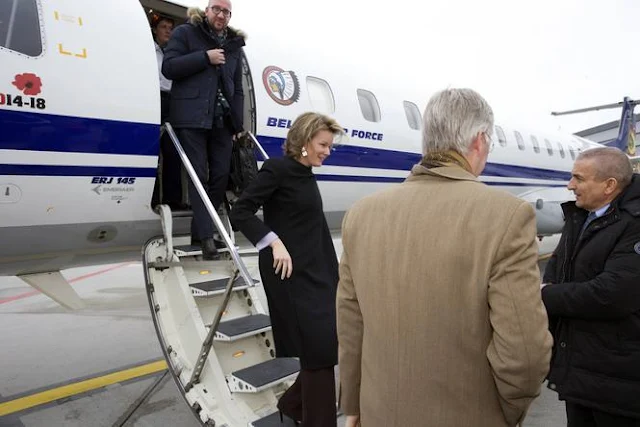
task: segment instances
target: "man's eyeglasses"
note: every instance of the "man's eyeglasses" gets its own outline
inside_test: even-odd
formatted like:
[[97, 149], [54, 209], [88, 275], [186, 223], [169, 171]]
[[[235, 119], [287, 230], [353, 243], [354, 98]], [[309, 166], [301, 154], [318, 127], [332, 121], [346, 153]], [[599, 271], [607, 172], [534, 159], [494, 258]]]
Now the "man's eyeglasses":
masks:
[[487, 144], [489, 148], [488, 152], [492, 152], [492, 151], [494, 147], [494, 143], [491, 137], [488, 133], [489, 132], [484, 132], [485, 137], [485, 141]]
[[229, 18], [231, 15], [231, 10], [227, 9], [221, 8], [218, 6], [211, 6], [209, 8], [214, 15], [218, 15], [218, 14], [222, 13], [225, 18]]

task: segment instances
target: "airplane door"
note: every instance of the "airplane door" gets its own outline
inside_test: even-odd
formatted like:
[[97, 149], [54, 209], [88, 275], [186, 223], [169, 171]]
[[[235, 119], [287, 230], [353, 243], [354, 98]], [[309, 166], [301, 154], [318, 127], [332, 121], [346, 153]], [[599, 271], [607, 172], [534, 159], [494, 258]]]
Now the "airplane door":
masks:
[[256, 135], [256, 124], [257, 116], [255, 94], [255, 89], [253, 85], [253, 81], [249, 64], [246, 54], [243, 54], [242, 61], [243, 84], [244, 100], [244, 129]]

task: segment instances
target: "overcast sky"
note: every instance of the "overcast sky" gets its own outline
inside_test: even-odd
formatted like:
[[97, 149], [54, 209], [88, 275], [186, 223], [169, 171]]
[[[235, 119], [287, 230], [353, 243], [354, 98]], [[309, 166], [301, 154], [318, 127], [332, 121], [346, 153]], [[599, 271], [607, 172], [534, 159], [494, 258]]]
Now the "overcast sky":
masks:
[[[246, 29], [251, 37], [251, 26], [256, 24], [255, 15], [260, 16], [278, 32], [282, 32], [284, 46], [293, 39], [300, 40], [304, 37], [323, 40], [325, 58], [332, 51], [350, 52], [351, 58], [388, 68], [392, 76], [414, 82], [417, 96], [424, 98], [423, 107], [432, 91], [445, 87], [470, 87], [479, 91], [492, 104], [498, 120], [565, 132], [574, 132], [620, 118], [619, 109], [562, 117], [552, 117], [549, 112], [621, 101], [624, 96], [640, 97], [640, 58], [638, 54], [640, 9], [640, 0], [541, 0], [524, 2], [519, 0], [392, 0], [334, 0], [318, 1], [296, 0], [269, 1], [259, 0], [234, 0], [233, 23]], [[195, 0], [189, 4], [206, 5], [207, 0]]]

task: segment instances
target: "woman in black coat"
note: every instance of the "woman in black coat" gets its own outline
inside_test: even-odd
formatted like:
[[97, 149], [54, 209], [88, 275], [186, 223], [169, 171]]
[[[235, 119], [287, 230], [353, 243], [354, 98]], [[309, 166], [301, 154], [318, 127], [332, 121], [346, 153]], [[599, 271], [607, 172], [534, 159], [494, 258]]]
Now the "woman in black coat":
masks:
[[[268, 302], [277, 357], [300, 357], [301, 370], [294, 384], [283, 395], [277, 404], [281, 412], [306, 426], [336, 426], [336, 408], [334, 367], [337, 363], [337, 344], [335, 302], [338, 279], [338, 261], [323, 210], [322, 201], [312, 166], [320, 166], [330, 154], [335, 136], [343, 133], [343, 128], [334, 120], [318, 113], [304, 113], [295, 120], [289, 131], [284, 147], [284, 157], [267, 160], [254, 180], [235, 203], [230, 215], [233, 225], [245, 235], [259, 250], [259, 267]], [[263, 206], [264, 222], [254, 215]]]

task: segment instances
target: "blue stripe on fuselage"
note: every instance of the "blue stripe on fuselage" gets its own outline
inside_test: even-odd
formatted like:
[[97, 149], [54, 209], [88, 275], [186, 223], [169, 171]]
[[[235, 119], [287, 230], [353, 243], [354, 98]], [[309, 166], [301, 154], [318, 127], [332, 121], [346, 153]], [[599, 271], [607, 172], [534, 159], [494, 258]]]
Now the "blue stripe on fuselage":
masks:
[[[410, 171], [413, 165], [420, 161], [421, 155], [415, 153], [368, 147], [341, 144], [336, 146], [330, 157], [325, 160], [322, 164], [330, 166], [357, 167], [379, 169]], [[285, 139], [277, 137], [263, 136], [259, 136], [258, 139], [265, 150], [270, 157], [281, 157], [283, 152], [282, 147], [284, 143]]]
[[[74, 117], [4, 110], [0, 109], [0, 149], [21, 150], [156, 156], [158, 152], [159, 125]], [[393, 170], [409, 172], [412, 166], [421, 160], [420, 154], [379, 148], [339, 144], [324, 164], [330, 166]], [[155, 177], [155, 168], [128, 168], [108, 166], [65, 166], [0, 164], [0, 175], [61, 176], [116, 176]], [[569, 172], [494, 163], [487, 163], [483, 176], [563, 181], [551, 186], [564, 186], [571, 176]], [[347, 177], [319, 174], [319, 179], [328, 181], [391, 182], [400, 182], [403, 178], [351, 175]], [[284, 138], [268, 136], [258, 136], [259, 140], [269, 155], [273, 157], [281, 156]], [[550, 186], [547, 184], [509, 183], [505, 182], [498, 185], [529, 186]]]
[[111, 154], [144, 155], [158, 155], [159, 147], [159, 125], [99, 119], [75, 117], [15, 111], [0, 109], [0, 149]]
[[[331, 156], [324, 161], [322, 165], [335, 166], [410, 171], [412, 166], [420, 162], [421, 154], [376, 148], [340, 144], [335, 146], [336, 147]], [[565, 181], [569, 181], [571, 177], [570, 172], [495, 163], [487, 163], [482, 175], [484, 176]], [[259, 140], [265, 150], [270, 157], [278, 157], [282, 155], [283, 138], [259, 136]]]

